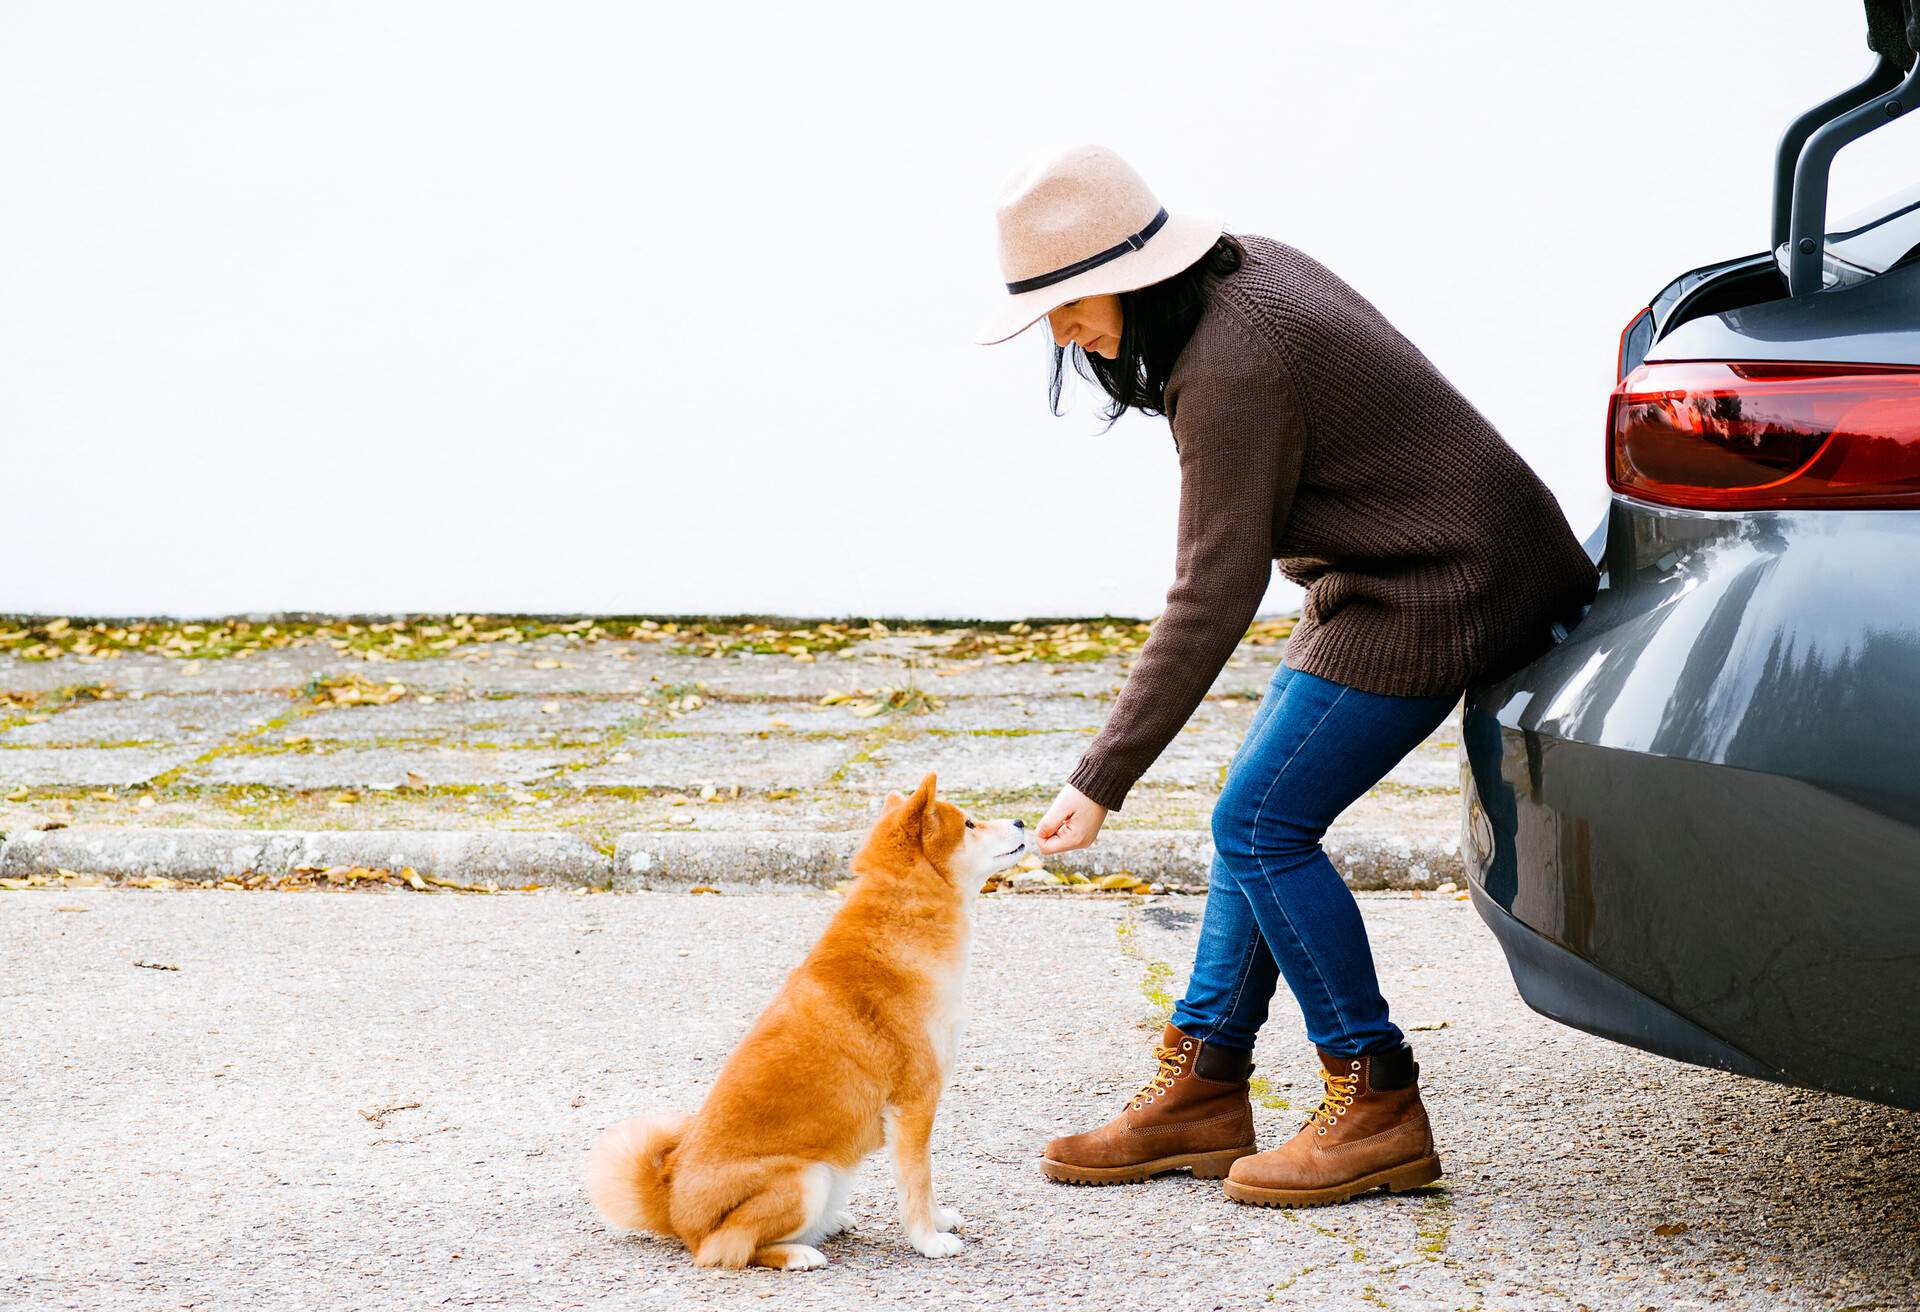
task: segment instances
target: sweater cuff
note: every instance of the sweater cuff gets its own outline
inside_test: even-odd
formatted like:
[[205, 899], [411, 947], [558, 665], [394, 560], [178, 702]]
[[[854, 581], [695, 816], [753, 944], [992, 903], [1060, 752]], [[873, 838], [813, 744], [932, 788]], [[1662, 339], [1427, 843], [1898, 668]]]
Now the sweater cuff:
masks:
[[1069, 778], [1068, 784], [1109, 811], [1116, 812], [1121, 810], [1127, 793], [1136, 779], [1108, 766], [1090, 754], [1083, 757]]

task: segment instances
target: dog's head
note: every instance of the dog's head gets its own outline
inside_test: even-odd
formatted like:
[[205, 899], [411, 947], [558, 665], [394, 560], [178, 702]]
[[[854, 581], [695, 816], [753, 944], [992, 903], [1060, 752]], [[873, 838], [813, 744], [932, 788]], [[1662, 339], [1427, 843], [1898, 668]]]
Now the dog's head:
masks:
[[930, 864], [937, 872], [967, 893], [975, 892], [989, 875], [1014, 865], [1029, 849], [1029, 836], [1022, 820], [986, 820], [973, 818], [957, 806], [936, 797], [936, 775], [928, 773], [911, 796], [889, 793], [866, 849], [876, 856], [885, 851], [896, 861], [918, 857]]

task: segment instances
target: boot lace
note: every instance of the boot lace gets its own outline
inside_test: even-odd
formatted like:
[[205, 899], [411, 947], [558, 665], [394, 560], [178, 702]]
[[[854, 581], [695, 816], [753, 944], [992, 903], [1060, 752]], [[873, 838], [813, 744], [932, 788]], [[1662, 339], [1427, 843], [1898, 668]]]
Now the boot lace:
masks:
[[1324, 1087], [1322, 1102], [1309, 1119], [1309, 1125], [1322, 1121], [1317, 1133], [1324, 1136], [1336, 1123], [1338, 1118], [1353, 1104], [1359, 1081], [1357, 1068], [1345, 1074], [1335, 1074], [1324, 1069], [1320, 1072]]
[[1159, 1063], [1157, 1071], [1147, 1082], [1129, 1103], [1129, 1107], [1142, 1105], [1169, 1091], [1173, 1083], [1184, 1071], [1188, 1056], [1187, 1052], [1168, 1047], [1156, 1045], [1152, 1053]]

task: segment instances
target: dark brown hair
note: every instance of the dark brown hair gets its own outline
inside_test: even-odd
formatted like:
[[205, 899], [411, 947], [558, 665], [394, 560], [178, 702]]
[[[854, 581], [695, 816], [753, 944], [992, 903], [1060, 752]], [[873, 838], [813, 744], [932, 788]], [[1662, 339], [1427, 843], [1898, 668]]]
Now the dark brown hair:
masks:
[[1052, 347], [1049, 399], [1051, 411], [1058, 416], [1068, 353], [1075, 371], [1101, 388], [1110, 401], [1103, 414], [1109, 426], [1130, 408], [1152, 415], [1163, 414], [1166, 386], [1172, 367], [1190, 338], [1219, 281], [1241, 267], [1245, 249], [1234, 236], [1224, 233], [1204, 255], [1179, 273], [1146, 287], [1118, 294], [1123, 317], [1119, 355], [1113, 360], [1086, 353], [1080, 346]]

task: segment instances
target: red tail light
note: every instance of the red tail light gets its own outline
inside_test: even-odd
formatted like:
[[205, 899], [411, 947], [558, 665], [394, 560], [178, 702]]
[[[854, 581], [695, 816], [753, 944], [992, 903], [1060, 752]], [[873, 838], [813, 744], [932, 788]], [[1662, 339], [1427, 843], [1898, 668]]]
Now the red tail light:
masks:
[[1609, 417], [1611, 486], [1621, 493], [1664, 504], [1703, 509], [1865, 508], [1920, 507], [1920, 367], [1901, 366], [1770, 363], [1676, 362], [1642, 365], [1623, 379], [1612, 395]]
[[1655, 324], [1651, 308], [1641, 308], [1622, 330], [1619, 341], [1616, 380], [1622, 380], [1643, 361], [1652, 341]]

